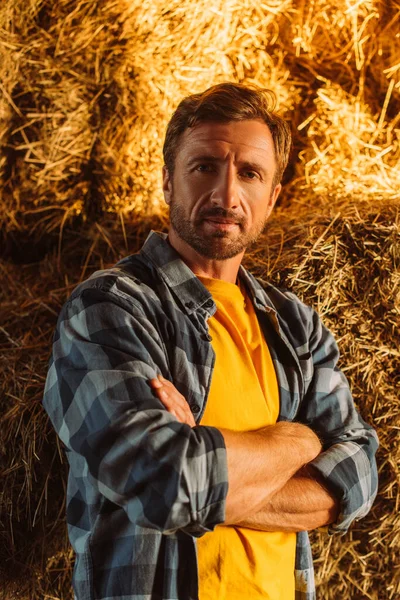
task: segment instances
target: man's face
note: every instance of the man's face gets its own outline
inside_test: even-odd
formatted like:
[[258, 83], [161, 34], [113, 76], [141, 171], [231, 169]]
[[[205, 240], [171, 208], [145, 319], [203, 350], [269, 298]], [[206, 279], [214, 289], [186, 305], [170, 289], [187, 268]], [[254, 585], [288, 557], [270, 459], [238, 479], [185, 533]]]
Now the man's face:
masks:
[[164, 166], [163, 173], [163, 187], [165, 199], [170, 206], [170, 223], [177, 236], [202, 256], [210, 259], [225, 260], [238, 255], [257, 239], [264, 227], [281, 189], [280, 184], [271, 189], [276, 166], [272, 136], [267, 125], [259, 119], [224, 123], [206, 122], [185, 130], [181, 138], [172, 179]]

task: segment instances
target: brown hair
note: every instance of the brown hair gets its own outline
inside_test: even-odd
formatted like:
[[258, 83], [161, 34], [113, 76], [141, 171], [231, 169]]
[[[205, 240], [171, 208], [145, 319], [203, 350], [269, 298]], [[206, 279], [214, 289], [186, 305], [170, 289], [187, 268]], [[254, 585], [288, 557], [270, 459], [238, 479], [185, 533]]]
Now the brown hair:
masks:
[[274, 111], [276, 100], [275, 94], [270, 90], [253, 86], [249, 87], [242, 84], [227, 82], [212, 86], [203, 92], [185, 97], [179, 104], [168, 124], [163, 149], [164, 162], [171, 178], [173, 176], [179, 140], [185, 130], [202, 122], [210, 121], [223, 122], [253, 119], [261, 119], [266, 123], [270, 130], [273, 139], [276, 162], [277, 166], [273, 181], [272, 188], [276, 186], [280, 181], [288, 162], [291, 145], [291, 132], [288, 123]]

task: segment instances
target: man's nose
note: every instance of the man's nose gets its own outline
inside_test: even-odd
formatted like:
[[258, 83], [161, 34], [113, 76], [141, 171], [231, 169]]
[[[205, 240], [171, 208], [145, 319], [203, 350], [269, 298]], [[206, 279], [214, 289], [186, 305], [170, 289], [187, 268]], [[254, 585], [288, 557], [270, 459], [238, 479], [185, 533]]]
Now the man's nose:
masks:
[[234, 168], [227, 168], [221, 170], [211, 197], [211, 202], [215, 205], [228, 209], [233, 209], [239, 207], [239, 193], [237, 177]]

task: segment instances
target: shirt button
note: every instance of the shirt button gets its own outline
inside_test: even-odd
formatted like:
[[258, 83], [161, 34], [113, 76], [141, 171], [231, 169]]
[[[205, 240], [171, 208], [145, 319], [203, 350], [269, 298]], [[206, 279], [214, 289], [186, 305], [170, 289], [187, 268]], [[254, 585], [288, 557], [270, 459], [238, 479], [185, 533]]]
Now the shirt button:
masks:
[[205, 333], [201, 335], [201, 339], [205, 341], [210, 341], [208, 342], [212, 341], [212, 337], [210, 335]]
[[192, 402], [190, 404], [189, 402], [189, 407], [193, 413], [198, 413], [200, 410], [200, 408], [196, 403]]
[[207, 300], [204, 305], [205, 308], [212, 308], [213, 304], [213, 301], [211, 300]]

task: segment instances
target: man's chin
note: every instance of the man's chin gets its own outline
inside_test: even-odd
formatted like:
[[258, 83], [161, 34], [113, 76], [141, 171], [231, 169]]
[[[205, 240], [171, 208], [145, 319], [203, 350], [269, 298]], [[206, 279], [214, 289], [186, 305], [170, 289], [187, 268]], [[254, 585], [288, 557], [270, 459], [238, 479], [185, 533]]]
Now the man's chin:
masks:
[[236, 229], [240, 231], [233, 230], [232, 228], [227, 230], [210, 228], [204, 226], [204, 221], [194, 224], [190, 227], [183, 227], [181, 222], [171, 222], [171, 228], [174, 230], [175, 236], [185, 243], [194, 250], [202, 257], [213, 260], [227, 260], [241, 254], [245, 249], [240, 224]]
[[195, 241], [198, 243], [191, 243], [193, 249], [205, 258], [217, 260], [228, 260], [242, 253], [245, 249], [241, 243], [235, 243], [229, 239], [229, 236], [225, 234], [221, 235], [220, 231], [217, 235], [209, 236], [205, 237], [201, 240]]

